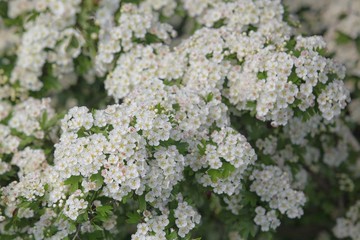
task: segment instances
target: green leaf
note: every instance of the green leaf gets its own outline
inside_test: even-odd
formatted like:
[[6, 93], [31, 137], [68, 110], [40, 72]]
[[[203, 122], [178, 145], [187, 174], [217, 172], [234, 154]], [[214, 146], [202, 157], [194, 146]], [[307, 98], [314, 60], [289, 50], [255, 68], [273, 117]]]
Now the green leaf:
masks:
[[184, 155], [188, 153], [188, 150], [189, 144], [185, 142], [177, 142], [176, 145], [176, 147], [180, 154]]
[[82, 180], [82, 176], [78, 175], [80, 176], [72, 176], [66, 180], [64, 182], [65, 185], [68, 185], [80, 182]]
[[50, 90], [60, 90], [62, 88], [61, 84], [57, 78], [51, 75], [44, 75], [43, 80], [42, 78], [43, 84], [43, 90], [46, 92]]
[[91, 220], [94, 222], [100, 223], [98, 222], [104, 222], [108, 220], [110, 215], [111, 215], [113, 208], [114, 207], [107, 205], [103, 205], [105, 206], [100, 206], [96, 207], [96, 211], [97, 215]]
[[246, 107], [251, 109], [255, 109], [256, 107], [256, 101], [249, 101], [246, 103]]
[[132, 224], [136, 224], [139, 223], [142, 218], [140, 214], [136, 212], [132, 212], [134, 213], [128, 213], [127, 216], [128, 218], [126, 219], [126, 223]]
[[27, 136], [23, 139], [22, 139], [19, 145], [19, 148], [22, 149], [26, 147], [28, 145], [32, 143], [34, 143], [35, 137], [29, 136]]
[[102, 228], [99, 226], [95, 224], [92, 224], [92, 225], [96, 231], [92, 232], [87, 235], [86, 236], [85, 238], [81, 238], [81, 239], [98, 240], [103, 240], [104, 238], [103, 232], [104, 234], [103, 228]]
[[72, 193], [76, 191], [78, 188], [79, 190], [79, 184], [82, 180], [82, 176], [71, 176], [71, 177], [64, 181], [65, 186], [66, 185], [70, 185], [69, 192]]
[[163, 80], [163, 83], [168, 86], [175, 86], [173, 85], [179, 86], [181, 85], [182, 79], [180, 78], [176, 79], [166, 80], [168, 79]]
[[212, 92], [208, 94], [205, 101], [208, 103], [211, 102], [214, 96]]
[[301, 83], [301, 80], [297, 75], [295, 71], [295, 67], [293, 67], [292, 71], [289, 77], [289, 81], [294, 82], [292, 83], [299, 85], [297, 84]]
[[359, 36], [356, 40], [355, 44], [356, 42], [356, 45], [357, 49], [359, 54], [360, 54], [360, 38]]
[[176, 231], [172, 231], [171, 233], [167, 235], [166, 239], [169, 240], [177, 240], [178, 239], [177, 232]]
[[223, 164], [221, 168], [222, 170], [222, 176], [220, 177], [224, 178], [228, 178], [235, 170], [235, 167], [229, 163], [227, 162], [223, 163]]
[[315, 50], [320, 54], [318, 55], [320, 55], [324, 57], [326, 56], [327, 52], [326, 48], [319, 48]]
[[180, 154], [184, 155], [188, 153], [188, 150], [189, 144], [185, 142], [177, 141], [176, 141], [172, 139], [169, 139], [165, 141], [160, 141], [160, 146], [167, 147], [175, 145]]
[[272, 232], [262, 232], [258, 235], [260, 235], [260, 238], [258, 239], [266, 240], [270, 240], [274, 239], [273, 234]]
[[349, 36], [339, 31], [337, 31], [337, 33], [336, 42], [341, 45], [346, 44], [354, 40]]
[[285, 48], [289, 51], [287, 52], [293, 51], [296, 45], [296, 40], [293, 38], [292, 38], [286, 43]]
[[98, 187], [103, 185], [104, 181], [104, 179], [100, 172], [96, 174], [93, 174], [90, 178], [91, 181], [96, 183], [96, 184]]
[[130, 193], [122, 198], [122, 203], [125, 204], [127, 203], [127, 200], [132, 198], [133, 194], [133, 192], [130, 192]]
[[87, 136], [88, 133], [87, 133], [85, 128], [83, 127], [81, 127], [77, 133], [78, 137], [83, 137]]
[[256, 194], [252, 192], [248, 191], [242, 191], [241, 194], [242, 200], [241, 202], [245, 205], [249, 205], [253, 207], [255, 207], [257, 203], [258, 198]]
[[57, 122], [65, 116], [65, 112], [57, 114], [54, 117], [49, 120], [48, 121], [48, 118], [46, 122], [44, 122], [44, 126], [43, 130], [46, 130], [52, 127], [57, 124]]
[[223, 26], [224, 26], [225, 22], [225, 18], [223, 18], [219, 20], [214, 23], [213, 28], [219, 28]]
[[176, 104], [173, 104], [172, 106], [175, 111], [179, 111], [180, 110], [180, 106], [177, 102]]
[[213, 182], [217, 182], [218, 179], [221, 178], [222, 175], [221, 170], [217, 169], [209, 169], [207, 172], [210, 177], [212, 181]]
[[85, 222], [89, 220], [88, 212], [86, 211], [84, 212], [78, 216], [78, 218], [76, 220], [77, 223], [81, 223]]
[[145, 38], [143, 39], [135, 38], [135, 36], [132, 40], [133, 42], [141, 44], [145, 44], [160, 43], [162, 42], [162, 38], [161, 40], [157, 35], [150, 33], [146, 33]]
[[30, 206], [30, 202], [26, 201], [23, 202], [18, 205], [18, 208], [28, 208]]
[[252, 31], [256, 32], [258, 28], [258, 27], [255, 26], [250, 24], [248, 27], [248, 32]]
[[3, 18], [8, 18], [7, 14], [8, 12], [8, 5], [6, 1], [0, 1], [0, 16]]
[[259, 80], [263, 80], [267, 78], [267, 72], [265, 71], [261, 72], [258, 72], [257, 76]]
[[103, 216], [107, 217], [106, 216], [110, 215], [111, 211], [112, 213], [113, 207], [108, 205], [103, 205], [105, 206], [98, 206], [96, 207], [96, 211], [99, 215]]
[[240, 224], [239, 229], [240, 227], [240, 233], [241, 237], [245, 239], [249, 239], [249, 235], [250, 236], [254, 237], [256, 234], [257, 230], [257, 226], [253, 223], [252, 219], [244, 218], [241, 221], [240, 219]]
[[92, 65], [91, 58], [87, 57], [89, 56], [80, 55], [74, 60], [75, 64], [75, 70], [79, 75], [83, 75], [85, 74], [91, 69]]
[[229, 163], [223, 161], [223, 162], [222, 166], [218, 169], [211, 169], [207, 170], [207, 172], [213, 182], [216, 182], [219, 178], [222, 179], [228, 178], [234, 171], [235, 169], [235, 167]]
[[56, 233], [58, 232], [58, 228], [55, 226], [51, 226], [46, 229], [48, 230], [44, 230], [47, 232], [48, 236], [52, 236]]
[[242, 60], [240, 61], [237, 57], [237, 53], [231, 53], [231, 54], [224, 56], [224, 60], [228, 60], [229, 61], [234, 62], [238, 65], [242, 65], [244, 62], [244, 60]]
[[70, 232], [76, 231], [76, 225], [74, 223], [70, 222], [69, 223], [69, 231], [72, 231]]
[[143, 195], [139, 196], [139, 210], [142, 212], [146, 210], [146, 206], [145, 195], [144, 193]]
[[206, 153], [206, 146], [207, 144], [205, 140], [203, 140], [202, 143], [197, 145], [197, 147], [199, 151], [200, 156], [204, 156]]
[[47, 117], [47, 111], [44, 111], [41, 118], [40, 123], [41, 130], [42, 128], [44, 131], [46, 123], [48, 115]]
[[66, 50], [68, 53], [70, 49], [71, 51], [71, 48], [75, 48], [76, 49], [80, 47], [80, 44], [78, 40], [75, 36], [71, 36], [71, 38], [69, 44], [66, 49]]
[[104, 229], [100, 226], [96, 224], [92, 224], [92, 226], [96, 229], [94, 230], [102, 232], [103, 230]]

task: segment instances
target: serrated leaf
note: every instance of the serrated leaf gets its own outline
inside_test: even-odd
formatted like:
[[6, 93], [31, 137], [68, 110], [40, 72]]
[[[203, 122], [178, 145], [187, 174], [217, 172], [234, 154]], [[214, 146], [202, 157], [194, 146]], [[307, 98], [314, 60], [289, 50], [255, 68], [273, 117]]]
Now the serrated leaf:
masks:
[[247, 191], [243, 191], [241, 194], [242, 198], [242, 203], [245, 205], [249, 205], [253, 207], [255, 207], [258, 199], [258, 197], [255, 193]]
[[207, 172], [210, 177], [212, 181], [213, 182], [217, 182], [218, 179], [221, 178], [222, 175], [221, 170], [215, 169], [209, 169]]
[[74, 223], [70, 222], [69, 225], [69, 231], [71, 232], [76, 231], [76, 225]]
[[180, 154], [185, 155], [188, 151], [189, 144], [185, 142], [177, 141], [176, 141], [172, 139], [168, 139], [167, 141], [160, 141], [160, 146], [167, 147], [175, 145]]
[[225, 164], [224, 162], [221, 168], [222, 170], [222, 178], [227, 178], [234, 172], [236, 168], [232, 165], [229, 163], [225, 162]]
[[71, 177], [64, 181], [65, 186], [66, 185], [69, 185], [70, 186], [69, 191], [71, 193], [75, 192], [78, 188], [79, 190], [79, 184], [81, 180], [82, 182], [82, 176], [71, 176]]
[[142, 218], [140, 214], [136, 212], [132, 212], [134, 213], [128, 213], [127, 216], [128, 218], [126, 219], [126, 223], [132, 224], [136, 224], [139, 223]]
[[92, 226], [93, 226], [95, 230], [100, 231], [102, 232], [103, 230], [104, 229], [100, 226], [96, 224], [92, 224]]
[[175, 231], [171, 232], [171, 233], [167, 235], [166, 239], [170, 240], [174, 240], [178, 239], [178, 237], [176, 231]]
[[286, 43], [285, 47], [288, 51], [289, 52], [293, 50], [294, 50], [296, 44], [296, 40], [293, 38], [292, 38]]
[[96, 174], [93, 174], [90, 178], [91, 181], [96, 183], [98, 187], [99, 186], [102, 186], [104, 182], [104, 179], [100, 172]]
[[103, 205], [105, 206], [97, 206], [96, 208], [96, 212], [100, 215], [105, 217], [109, 215], [112, 211], [113, 207], [108, 205]]
[[82, 223], [88, 221], [89, 219], [88, 213], [86, 210], [84, 213], [80, 214], [76, 220], [78, 223]]
[[241, 237], [245, 239], [249, 239], [249, 236], [255, 236], [257, 231], [257, 226], [253, 223], [251, 219], [247, 219], [245, 218], [240, 221], [240, 227], [239, 225], [240, 231], [239, 230]]

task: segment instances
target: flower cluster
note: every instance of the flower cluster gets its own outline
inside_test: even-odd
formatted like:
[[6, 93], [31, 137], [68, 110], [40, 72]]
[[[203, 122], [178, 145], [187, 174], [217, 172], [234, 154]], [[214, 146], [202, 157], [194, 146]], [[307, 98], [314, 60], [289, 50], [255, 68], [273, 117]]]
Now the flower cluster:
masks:
[[360, 237], [360, 225], [359, 221], [360, 215], [360, 201], [357, 201], [354, 205], [350, 207], [346, 214], [346, 217], [338, 218], [336, 221], [336, 225], [333, 229], [333, 231], [336, 237], [341, 239], [344, 238], [359, 239]]
[[[231, 195], [241, 189], [241, 178], [249, 164], [253, 164], [256, 156], [253, 150], [244, 137], [227, 127], [229, 123], [223, 115], [227, 108], [216, 98], [204, 99], [190, 89], [164, 85], [161, 80], [153, 80], [146, 83], [143, 88], [130, 94], [123, 104], [109, 106], [104, 110], [99, 110], [91, 113], [84, 107], [74, 107], [62, 120], [62, 133], [60, 142], [56, 144], [54, 166], [43, 170], [46, 175], [53, 174], [52, 178], [33, 179], [31, 174], [24, 176], [25, 183], [19, 182], [7, 190], [7, 195], [11, 195], [12, 191], [18, 192], [18, 196], [24, 196], [28, 199], [44, 195], [44, 191], [30, 191], [35, 186], [42, 188], [47, 185], [49, 197], [45, 198], [44, 204], [64, 208], [63, 214], [72, 220], [76, 220], [83, 210], [87, 210], [88, 203], [85, 199], [92, 191], [101, 191], [104, 196], [120, 201], [133, 192], [140, 196], [144, 194], [145, 200], [159, 209], [163, 209], [169, 203], [174, 187], [185, 178], [183, 174], [186, 165], [194, 170], [205, 169], [205, 173], [199, 173], [199, 183], [208, 186], [202, 179], [207, 178], [215, 192]], [[192, 208], [181, 203], [175, 213], [180, 236], [185, 236], [199, 221], [199, 216], [194, 214]], [[74, 180], [82, 186], [63, 200], [71, 190], [62, 185]], [[219, 104], [224, 111], [213, 112], [212, 108], [218, 108]], [[206, 150], [200, 147], [205, 140]], [[30, 185], [29, 178], [37, 182]], [[13, 207], [21, 199], [16, 198]], [[185, 210], [189, 215], [181, 216]], [[211, 126], [219, 130], [210, 130]], [[161, 99], [168, 99], [164, 103]], [[199, 160], [196, 156], [203, 156]], [[26, 192], [23, 186], [27, 186]]]
[[86, 209], [88, 203], [81, 197], [84, 197], [84, 194], [80, 191], [82, 190], [77, 190], [72, 194], [71, 194], [67, 200], [66, 200], [64, 208], [64, 214], [68, 217], [73, 220], [76, 220], [79, 215], [79, 212], [82, 210]]
[[[121, 14], [119, 19], [112, 20], [113, 16], [113, 8], [111, 8], [113, 3], [105, 3], [108, 1], [105, 1], [104, 7], [100, 9], [97, 15], [97, 22], [102, 29], [99, 44], [99, 48], [95, 64], [97, 70], [100, 74], [104, 74], [108, 70], [107, 65], [113, 62], [116, 53], [123, 51], [126, 52], [138, 45], [133, 40], [133, 38], [138, 39], [145, 39], [148, 35], [163, 41], [166, 41], [175, 36], [175, 33], [170, 25], [164, 23], [160, 23], [158, 14], [153, 13], [153, 8], [160, 8], [166, 4], [166, 2], [157, 6], [151, 1], [146, 1], [137, 6], [133, 4], [123, 4], [120, 9]], [[108, 27], [108, 22], [113, 23]], [[123, 63], [119, 60], [121, 64]]]
[[292, 12], [298, 12], [303, 7], [307, 7], [308, 10], [300, 13], [305, 21], [302, 31], [310, 32], [313, 34], [318, 34], [325, 31], [324, 37], [328, 43], [329, 49], [330, 51], [335, 53], [335, 58], [345, 64], [348, 70], [349, 75], [360, 76], [360, 53], [357, 46], [360, 33], [360, 29], [359, 25], [360, 21], [360, 5], [358, 1], [354, 0], [346, 0], [341, 2], [341, 3], [335, 0], [307, 1], [300, 0], [302, 1], [286, 1]]
[[19, 167], [19, 171], [18, 174], [20, 177], [36, 171], [43, 168], [47, 165], [46, 158], [45, 154], [44, 154], [43, 150], [39, 149], [32, 149], [29, 147], [27, 147], [23, 150], [15, 153], [11, 161], [11, 164]]
[[40, 100], [36, 99], [30, 98], [25, 101], [21, 103], [14, 106], [12, 110], [11, 117], [8, 124], [10, 128], [15, 129], [18, 131], [23, 133], [28, 136], [33, 136], [37, 138], [44, 138], [44, 132], [41, 125], [43, 120], [43, 117], [46, 116], [46, 118], [51, 119], [55, 116], [55, 112], [50, 105], [50, 98]]
[[9, 16], [14, 18], [23, 13], [33, 10], [37, 11], [39, 15], [35, 20], [27, 22], [19, 47], [17, 51], [17, 61], [10, 80], [12, 83], [19, 82], [21, 87], [30, 90], [35, 91], [39, 90], [43, 87], [43, 83], [40, 79], [42, 73], [42, 69], [46, 62], [53, 65], [52, 69], [53, 75], [57, 76], [64, 80], [62, 85], [65, 87], [74, 82], [77, 78], [73, 73], [73, 64], [72, 59], [79, 55], [81, 47], [84, 43], [84, 39], [75, 29], [71, 28], [75, 21], [76, 14], [78, 14], [80, 1], [65, 0], [61, 1], [35, 1], [20, 0], [16, 1], [11, 1], [9, 5]]
[[[249, 166], [253, 164], [256, 158], [255, 152], [247, 141], [245, 137], [239, 134], [231, 128], [227, 128], [220, 131], [214, 131], [208, 144], [203, 142], [205, 150], [204, 157], [200, 158], [194, 158], [198, 160], [195, 163], [195, 169], [198, 169], [200, 164], [207, 166], [208, 165], [210, 169], [207, 173], [197, 175], [198, 180], [202, 185], [214, 187], [214, 192], [220, 194], [224, 193], [228, 195], [238, 194], [242, 187], [242, 181], [244, 173]], [[225, 179], [221, 178], [222, 175], [228, 176]], [[199, 155], [202, 155], [201, 150]]]
[[19, 37], [16, 33], [16, 28], [7, 28], [4, 26], [4, 22], [2, 17], [0, 17], [0, 34], [2, 37], [0, 40], [0, 54], [2, 54], [6, 55], [11, 53], [14, 52], [15, 48], [19, 41]]
[[[319, 50], [324, 48], [325, 44], [320, 37], [300, 37], [294, 38], [286, 31], [276, 39], [269, 40], [266, 33], [261, 32], [261, 27], [268, 25], [260, 21], [259, 26], [257, 31], [244, 29], [239, 32], [234, 30], [235, 27], [225, 21], [224, 26], [218, 29], [202, 28], [187, 40], [182, 42], [172, 53], [166, 46], [155, 46], [138, 47], [119, 58], [118, 66], [109, 74], [105, 84], [109, 94], [118, 99], [122, 98], [135, 87], [141, 83], [155, 77], [176, 83], [181, 76], [184, 84], [204, 93], [208, 93], [214, 88], [220, 89], [233, 105], [239, 110], [255, 110], [257, 118], [264, 120], [271, 120], [275, 126], [284, 125], [292, 118], [294, 110], [304, 112], [312, 108], [319, 112], [327, 121], [340, 114], [340, 110], [344, 108], [349, 100], [349, 94], [342, 81], [345, 75], [344, 68], [331, 60], [322, 56]], [[169, 73], [169, 66], [176, 62], [176, 66]], [[203, 65], [208, 67], [198, 68]]]
[[[58, 238], [60, 239], [65, 237], [70, 233], [74, 233], [76, 229], [71, 229], [69, 223], [67, 222], [62, 221], [53, 225], [53, 220], [57, 218], [58, 217], [56, 213], [52, 210], [50, 209], [46, 209], [44, 213], [40, 218], [35, 224], [34, 227], [29, 230], [29, 234], [33, 235], [35, 239], [39, 240], [41, 239], [45, 239], [50, 237], [54, 238]], [[51, 233], [51, 226], [57, 226], [60, 231], [53, 235]]]
[[179, 229], [178, 235], [181, 237], [185, 237], [187, 233], [195, 227], [195, 224], [199, 224], [200, 222], [200, 215], [190, 206], [185, 202], [181, 202], [178, 206], [174, 211], [174, 215], [176, 219], [175, 221], [176, 225]]
[[[25, 174], [30, 173], [40, 168], [47, 163], [45, 155], [42, 149], [33, 149], [39, 147], [34, 141], [36, 138], [40, 140], [45, 138], [45, 133], [49, 132], [45, 129], [51, 126], [46, 121], [55, 118], [55, 113], [53, 109], [50, 105], [50, 99], [46, 98], [40, 100], [32, 98], [29, 98], [13, 106], [7, 101], [1, 101], [0, 106], [3, 110], [1, 118], [2, 122], [0, 125], [0, 138], [1, 142], [0, 147], [0, 175], [4, 176], [4, 175], [12, 170], [12, 166], [16, 166], [19, 167], [19, 176]], [[51, 138], [49, 135], [47, 138]]]
[[[285, 214], [290, 218], [299, 218], [303, 213], [303, 209], [300, 207], [304, 206], [306, 200], [303, 192], [300, 192], [292, 189], [289, 182], [290, 182], [287, 173], [281, 171], [281, 169], [275, 166], [265, 166], [260, 170], [254, 170], [250, 178], [253, 182], [250, 189], [260, 196], [262, 201], [268, 202], [271, 209], [278, 210], [283, 214]], [[261, 210], [257, 215], [264, 215], [265, 213], [260, 214]], [[273, 215], [270, 211], [268, 214]], [[272, 228], [276, 228], [273, 224]], [[280, 224], [274, 224], [278, 226]]]
[[266, 214], [266, 210], [262, 207], [261, 208], [260, 206], [255, 209], [256, 213], [256, 217], [254, 219], [255, 223], [260, 226], [262, 231], [270, 231], [268, 230], [273, 229], [275, 230], [280, 224], [280, 220], [277, 218], [276, 213], [274, 210], [268, 211]]
[[16, 151], [20, 143], [20, 139], [18, 137], [11, 135], [11, 131], [9, 127], [5, 125], [0, 125], [0, 135], [1, 143], [0, 152], [3, 154], [8, 154], [12, 153]]
[[161, 215], [157, 215], [154, 211], [154, 213], [148, 211], [144, 212], [145, 222], [137, 225], [137, 229], [136, 233], [132, 235], [131, 239], [134, 240], [147, 239], [159, 239], [161, 240], [166, 239], [165, 230], [164, 232], [165, 228], [169, 223], [168, 214], [165, 213]]

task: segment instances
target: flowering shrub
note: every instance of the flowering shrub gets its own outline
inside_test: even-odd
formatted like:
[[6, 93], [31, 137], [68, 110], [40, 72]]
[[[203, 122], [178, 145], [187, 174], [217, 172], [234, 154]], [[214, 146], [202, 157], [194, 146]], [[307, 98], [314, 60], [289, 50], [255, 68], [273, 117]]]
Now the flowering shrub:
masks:
[[[14, 0], [0, 2], [0, 239], [283, 239], [321, 239], [342, 238], [359, 239], [360, 146], [357, 137], [359, 120], [357, 83], [360, 60], [360, 19], [357, 0], [346, 0], [353, 11], [337, 7], [340, 2], [328, 0], [326, 8], [310, 1], [289, 1], [287, 7], [279, 0], [46, 0]], [[342, 51], [345, 42], [354, 48]], [[320, 24], [314, 27], [313, 16]], [[303, 26], [297, 27], [297, 16]], [[347, 109], [351, 95], [354, 99]], [[324, 33], [324, 37], [311, 35]]]

